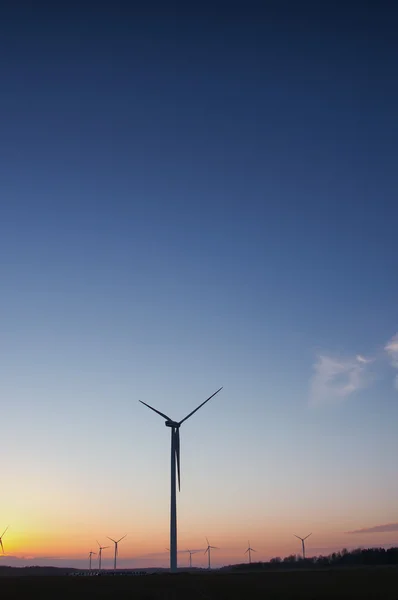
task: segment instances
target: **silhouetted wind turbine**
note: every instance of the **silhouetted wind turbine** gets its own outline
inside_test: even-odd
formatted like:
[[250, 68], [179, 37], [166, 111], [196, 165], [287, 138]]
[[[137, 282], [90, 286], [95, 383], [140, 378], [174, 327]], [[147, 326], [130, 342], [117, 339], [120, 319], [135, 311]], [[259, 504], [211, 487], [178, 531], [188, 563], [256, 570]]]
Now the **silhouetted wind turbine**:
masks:
[[118, 546], [119, 542], [123, 540], [127, 535], [127, 534], [123, 536], [123, 537], [116, 541], [116, 540], [107, 536], [107, 538], [111, 540], [115, 545], [114, 560], [114, 570], [116, 570], [116, 566], [118, 551]]
[[180, 439], [179, 430], [181, 425], [222, 389], [221, 387], [183, 419], [179, 422], [173, 421], [170, 417], [154, 408], [148, 404], [140, 400], [140, 402], [164, 418], [166, 427], [171, 427], [171, 490], [170, 513], [170, 567], [171, 571], [177, 571], [177, 525], [176, 502], [176, 473], [178, 477], [178, 486], [180, 490]]
[[96, 553], [92, 551], [90, 551], [89, 554], [89, 569], [91, 572], [92, 568], [92, 556], [95, 555], [96, 555]]
[[302, 547], [303, 559], [307, 558], [305, 556], [305, 540], [313, 534], [311, 533], [306, 536], [307, 537], [301, 538], [301, 537], [294, 534], [295, 537], [301, 540], [302, 544]]
[[245, 554], [248, 553], [249, 563], [250, 565], [251, 563], [251, 552], [255, 552], [257, 551], [250, 547], [250, 541], [248, 541], [248, 547], [246, 551], [245, 550]]
[[208, 540], [206, 537], [207, 544], [208, 544], [204, 554], [208, 553], [208, 568], [210, 571], [211, 567], [211, 549], [219, 549], [218, 547], [214, 547], [210, 545]]
[[200, 551], [197, 550], [195, 551], [187, 550], [185, 551], [189, 553], [189, 567], [192, 568], [192, 555]]
[[105, 549], [109, 548], [109, 546], [103, 547], [100, 545], [98, 541], [97, 542], [97, 543], [99, 547], [99, 555], [98, 553], [99, 559], [99, 570], [101, 570], [102, 558], [102, 551]]
[[3, 533], [0, 537], [0, 544], [2, 549], [3, 555], [4, 553], [4, 548], [2, 539], [4, 536], [9, 527], [10, 526], [7, 526]]

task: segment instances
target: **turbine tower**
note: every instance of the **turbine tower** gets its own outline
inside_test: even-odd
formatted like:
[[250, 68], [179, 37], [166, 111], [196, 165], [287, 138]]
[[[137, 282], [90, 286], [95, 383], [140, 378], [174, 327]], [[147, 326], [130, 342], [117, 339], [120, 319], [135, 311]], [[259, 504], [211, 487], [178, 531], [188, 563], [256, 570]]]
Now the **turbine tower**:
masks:
[[127, 535], [127, 534], [118, 540], [117, 541], [112, 538], [108, 537], [114, 544], [115, 545], [114, 558], [114, 570], [116, 570], [116, 566], [118, 553], [118, 546], [119, 542], [123, 540]]
[[185, 551], [189, 553], [189, 567], [192, 568], [192, 555], [198, 552], [197, 550], [193, 551], [189, 550], [187, 550]]
[[97, 542], [97, 543], [99, 547], [99, 554], [98, 552], [99, 560], [99, 570], [101, 570], [102, 558], [102, 552], [104, 549], [109, 548], [109, 546], [103, 547], [100, 545], [98, 541]]
[[306, 536], [307, 537], [301, 538], [301, 537], [294, 534], [295, 537], [301, 540], [302, 544], [302, 551], [303, 559], [305, 559], [306, 558], [305, 553], [305, 540], [313, 534], [311, 533]]
[[3, 554], [4, 554], [4, 548], [2, 539], [4, 536], [9, 527], [8, 525], [0, 537], [0, 543]]
[[251, 564], [251, 552], [256, 552], [256, 550], [250, 547], [250, 541], [248, 541], [248, 547], [246, 551], [245, 550], [245, 554], [248, 553], [249, 564]]
[[219, 549], [218, 547], [214, 547], [210, 545], [208, 540], [206, 537], [207, 544], [208, 544], [204, 554], [208, 553], [208, 568], [210, 571], [211, 567], [211, 549]]
[[165, 425], [171, 429], [171, 477], [170, 522], [170, 570], [174, 573], [177, 569], [177, 518], [176, 495], [176, 474], [178, 477], [178, 486], [180, 491], [180, 439], [179, 430], [181, 425], [222, 389], [221, 387], [195, 409], [179, 422], [173, 421], [170, 417], [154, 408], [148, 404], [140, 400], [140, 402], [161, 416], [166, 420]]
[[96, 553], [92, 551], [90, 551], [89, 554], [89, 569], [91, 572], [92, 568], [92, 556], [95, 555], [96, 555]]

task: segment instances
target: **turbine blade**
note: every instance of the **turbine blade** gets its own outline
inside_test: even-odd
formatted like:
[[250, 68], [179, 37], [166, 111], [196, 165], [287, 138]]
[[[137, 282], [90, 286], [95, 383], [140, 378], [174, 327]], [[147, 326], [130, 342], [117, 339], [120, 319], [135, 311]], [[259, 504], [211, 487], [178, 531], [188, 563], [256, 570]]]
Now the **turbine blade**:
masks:
[[206, 536], [205, 540], [206, 539], [208, 546], [209, 547], [210, 546], [208, 538]]
[[295, 537], [301, 540], [303, 539], [295, 534], [293, 534]]
[[107, 538], [108, 539], [114, 543], [116, 543], [116, 542], [112, 537], [111, 539], [108, 535]]
[[97, 543], [99, 547], [100, 548], [101, 548], [100, 544], [97, 539]]
[[244, 553], [246, 554], [249, 550], [248, 548]]
[[211, 549], [219, 549], [221, 548], [217, 547], [210, 546]]
[[204, 553], [205, 555], [209, 550], [209, 548], [207, 548]]
[[251, 548], [252, 553], [253, 552], [258, 552], [256, 550]]
[[220, 388], [208, 398], [196, 408], [183, 419], [179, 422], [179, 426], [180, 425], [189, 418], [196, 412], [206, 403], [215, 396], [218, 392], [222, 390], [223, 389], [222, 387]]
[[179, 428], [177, 428], [174, 433], [175, 439], [174, 443], [175, 451], [175, 455], [177, 470], [178, 484], [178, 488], [180, 492], [180, 443]]
[[126, 537], [127, 537], [128, 534], [126, 534], [116, 542], [118, 543], [124, 539]]
[[311, 533], [307, 535], [304, 539], [304, 540], [311, 536], [313, 534]]
[[2, 538], [6, 532], [8, 530], [9, 526], [7, 526], [3, 533], [0, 537]]
[[140, 400], [138, 401], [143, 404], [167, 420], [169, 420], [171, 421], [172, 419], [163, 413], [152, 407], [148, 404]]
[[2, 540], [0, 537], [0, 543], [3, 554], [4, 554], [4, 549]]

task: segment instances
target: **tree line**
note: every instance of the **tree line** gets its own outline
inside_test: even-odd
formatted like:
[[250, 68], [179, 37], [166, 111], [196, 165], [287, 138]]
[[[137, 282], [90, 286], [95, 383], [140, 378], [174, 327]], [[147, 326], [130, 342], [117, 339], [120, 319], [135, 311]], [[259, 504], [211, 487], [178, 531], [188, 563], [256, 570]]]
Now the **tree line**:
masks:
[[284, 558], [278, 557], [274, 557], [268, 562], [259, 562], [255, 563], [234, 565], [225, 569], [243, 568], [252, 570], [261, 569], [274, 569], [305, 568], [346, 567], [355, 566], [388, 565], [398, 565], [398, 547], [393, 547], [388, 549], [382, 548], [368, 548], [366, 549], [358, 548], [351, 551], [344, 549], [326, 556], [321, 555], [303, 559], [300, 555], [294, 554], [288, 556]]

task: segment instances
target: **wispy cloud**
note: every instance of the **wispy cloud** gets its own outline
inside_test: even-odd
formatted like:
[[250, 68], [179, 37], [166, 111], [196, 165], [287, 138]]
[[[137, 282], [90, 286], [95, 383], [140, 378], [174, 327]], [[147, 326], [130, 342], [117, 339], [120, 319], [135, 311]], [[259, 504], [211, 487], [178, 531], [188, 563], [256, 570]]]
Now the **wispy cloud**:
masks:
[[310, 398], [311, 405], [316, 406], [340, 401], [350, 395], [361, 389], [365, 388], [370, 382], [366, 369], [367, 365], [373, 360], [360, 355], [348, 358], [336, 358], [324, 355], [319, 355], [314, 367], [314, 374], [311, 381]]
[[364, 364], [368, 364], [374, 362], [374, 359], [372, 358], [367, 358], [362, 355], [358, 354], [356, 356], [356, 360], [360, 363]]
[[367, 528], [357, 529], [359, 530], [349, 531], [345, 533], [352, 534], [362, 534], [379, 533], [394, 532], [398, 531], [398, 523], [388, 523], [390, 524], [379, 525]]
[[[313, 367], [314, 372], [310, 382], [310, 405], [317, 406], [338, 402], [365, 388], [383, 373], [383, 366], [388, 362], [392, 368], [398, 371], [398, 332], [391, 339], [373, 352], [371, 357], [358, 354], [348, 357], [338, 357], [325, 353], [318, 356]], [[398, 392], [398, 374], [395, 375], [394, 385]], [[375, 363], [374, 367], [369, 365]]]
[[[389, 340], [384, 348], [389, 358], [391, 364], [393, 368], [398, 369], [398, 333]], [[398, 391], [398, 375], [396, 375], [395, 380], [395, 386]]]

